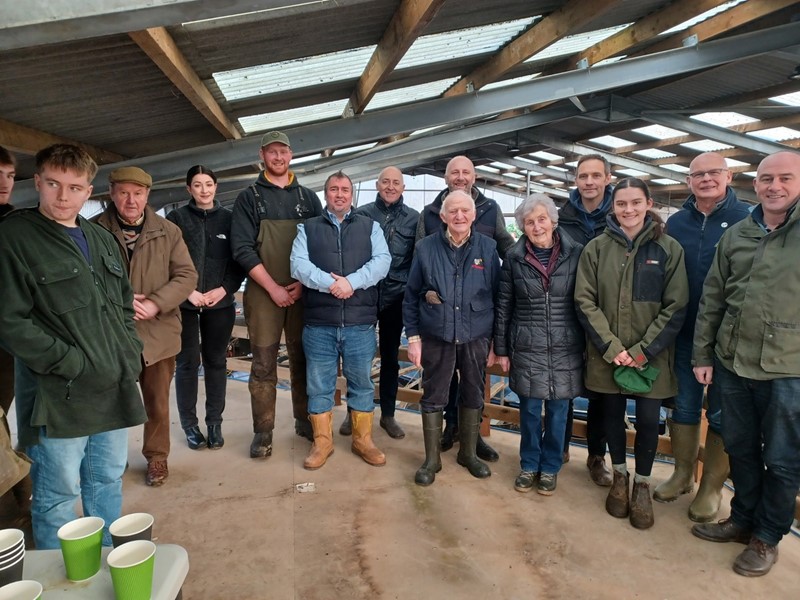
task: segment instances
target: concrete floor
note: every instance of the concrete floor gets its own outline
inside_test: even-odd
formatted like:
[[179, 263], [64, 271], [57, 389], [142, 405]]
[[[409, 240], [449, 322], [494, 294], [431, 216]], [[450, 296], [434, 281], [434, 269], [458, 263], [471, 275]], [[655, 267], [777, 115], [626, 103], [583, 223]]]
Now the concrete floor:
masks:
[[[288, 392], [280, 392], [273, 456], [260, 462], [248, 457], [252, 432], [247, 384], [230, 380], [224, 427], [226, 446], [218, 451], [190, 451], [184, 442], [173, 400], [172, 449], [169, 480], [162, 488], [144, 486], [144, 459], [140, 456], [141, 427], [130, 430], [130, 468], [125, 477], [125, 512], [148, 511], [155, 515], [154, 535], [160, 543], [177, 543], [188, 549], [191, 567], [183, 592], [185, 600], [222, 600], [428, 599], [641, 598], [675, 599], [796, 598], [800, 595], [800, 540], [790, 535], [780, 546], [780, 560], [768, 577], [749, 579], [736, 575], [729, 567], [744, 545], [707, 543], [692, 537], [686, 513], [691, 495], [667, 505], [655, 503], [656, 525], [649, 531], [637, 531], [625, 520], [612, 518], [603, 510], [606, 491], [591, 483], [585, 464], [586, 450], [575, 446], [560, 475], [555, 496], [516, 493], [512, 483], [518, 471], [518, 435], [493, 431], [490, 442], [502, 454], [489, 479], [477, 481], [455, 462], [456, 449], [443, 454], [443, 469], [431, 487], [415, 486], [412, 476], [424, 457], [419, 414], [397, 411], [407, 434], [404, 440], [392, 440], [375, 424], [375, 441], [388, 456], [385, 468], [370, 467], [350, 452], [350, 439], [334, 434], [336, 451], [323, 468], [312, 473], [301, 468], [310, 443], [294, 435]], [[661, 464], [654, 469], [656, 479], [667, 478], [672, 467]], [[314, 482], [316, 491], [299, 493], [296, 484]], [[337, 429], [346, 407], [335, 408], [334, 423]], [[722, 517], [727, 516], [730, 493], [726, 491]]]

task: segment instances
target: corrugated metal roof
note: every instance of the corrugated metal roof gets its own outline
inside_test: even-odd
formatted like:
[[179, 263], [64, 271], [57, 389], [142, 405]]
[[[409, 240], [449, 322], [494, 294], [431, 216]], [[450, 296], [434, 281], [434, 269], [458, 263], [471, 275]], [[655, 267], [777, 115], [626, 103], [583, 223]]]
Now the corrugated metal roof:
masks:
[[723, 127], [729, 127], [758, 121], [758, 119], [735, 112], [708, 112], [696, 115], [692, 115], [691, 118], [702, 122]]
[[790, 128], [782, 126], [747, 132], [747, 135], [759, 138], [778, 142], [788, 140], [792, 140], [800, 138], [800, 131]]
[[458, 80], [458, 78], [447, 79], [385, 92], [379, 92], [368, 105], [366, 110], [369, 111], [410, 102], [438, 97]]
[[247, 135], [256, 132], [282, 128], [293, 124], [318, 121], [341, 116], [348, 100], [339, 100], [316, 105], [239, 118], [239, 124]]

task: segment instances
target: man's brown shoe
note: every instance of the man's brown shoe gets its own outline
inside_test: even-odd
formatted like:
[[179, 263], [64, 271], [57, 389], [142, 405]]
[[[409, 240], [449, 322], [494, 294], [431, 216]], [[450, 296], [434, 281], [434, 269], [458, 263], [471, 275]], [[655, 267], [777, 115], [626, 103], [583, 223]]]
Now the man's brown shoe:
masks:
[[587, 466], [590, 472], [590, 477], [595, 484], [602, 487], [610, 487], [613, 482], [613, 476], [611, 470], [606, 466], [604, 456], [589, 455], [587, 458]]
[[719, 543], [737, 542], [735, 543], [749, 544], [751, 537], [751, 532], [733, 522], [730, 518], [721, 520], [717, 523], [707, 523], [694, 525], [691, 530], [692, 534], [701, 539]]
[[735, 560], [733, 566], [733, 570], [739, 574], [748, 577], [756, 577], [766, 575], [777, 561], [778, 557], [778, 547], [770, 545], [753, 536], [747, 547]]
[[162, 461], [155, 460], [148, 463], [145, 481], [146, 485], [154, 487], [161, 486], [165, 481], [168, 476], [168, 466], [166, 460]]

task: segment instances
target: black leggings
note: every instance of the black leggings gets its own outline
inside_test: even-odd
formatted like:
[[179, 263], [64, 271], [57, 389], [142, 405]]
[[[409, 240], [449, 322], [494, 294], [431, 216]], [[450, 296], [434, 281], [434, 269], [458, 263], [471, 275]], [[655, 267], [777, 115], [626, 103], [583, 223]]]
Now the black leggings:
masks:
[[[631, 396], [636, 401], [636, 421], [635, 425], [636, 433], [634, 445], [635, 465], [635, 473], [644, 476], [650, 476], [658, 443], [661, 400]], [[626, 462], [626, 446], [625, 417], [627, 402], [627, 396], [616, 394], [601, 394], [604, 405], [605, 429], [610, 456], [613, 464], [621, 464]]]

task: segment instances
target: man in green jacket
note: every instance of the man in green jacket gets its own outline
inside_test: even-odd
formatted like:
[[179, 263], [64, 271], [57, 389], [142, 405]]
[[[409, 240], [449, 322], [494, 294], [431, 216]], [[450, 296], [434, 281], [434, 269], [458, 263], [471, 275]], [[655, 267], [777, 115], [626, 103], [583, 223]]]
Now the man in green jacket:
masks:
[[693, 361], [695, 375], [700, 384], [712, 384], [708, 394], [716, 394], [722, 407], [722, 439], [730, 460], [731, 478], [735, 488], [730, 517], [717, 523], [693, 526], [693, 535], [712, 542], [739, 542], [749, 545], [734, 561], [733, 571], [748, 577], [766, 575], [778, 558], [778, 544], [793, 524], [797, 491], [800, 487], [800, 304], [800, 271], [796, 265], [800, 250], [800, 211], [796, 210], [800, 193], [800, 153], [785, 151], [768, 156], [760, 164], [753, 184], [760, 203], [747, 218], [730, 228], [721, 238], [703, 290], [695, 332]]
[[[24, 386], [17, 385], [17, 415], [19, 440], [32, 460], [33, 496], [32, 515], [35, 544], [38, 549], [59, 548], [57, 530], [75, 517], [75, 501], [81, 497], [84, 515], [100, 516], [108, 525], [120, 516], [122, 504], [122, 479], [127, 457], [127, 427], [141, 424], [146, 418], [136, 381], [139, 374], [142, 345], [134, 328], [133, 294], [116, 243], [108, 233], [78, 215], [90, 195], [97, 166], [84, 149], [59, 143], [36, 153], [35, 185], [39, 193], [39, 207], [12, 212], [0, 226], [0, 289], [4, 290], [3, 309], [0, 313], [0, 341], [27, 367]], [[110, 545], [110, 537], [106, 528], [103, 541]]]

